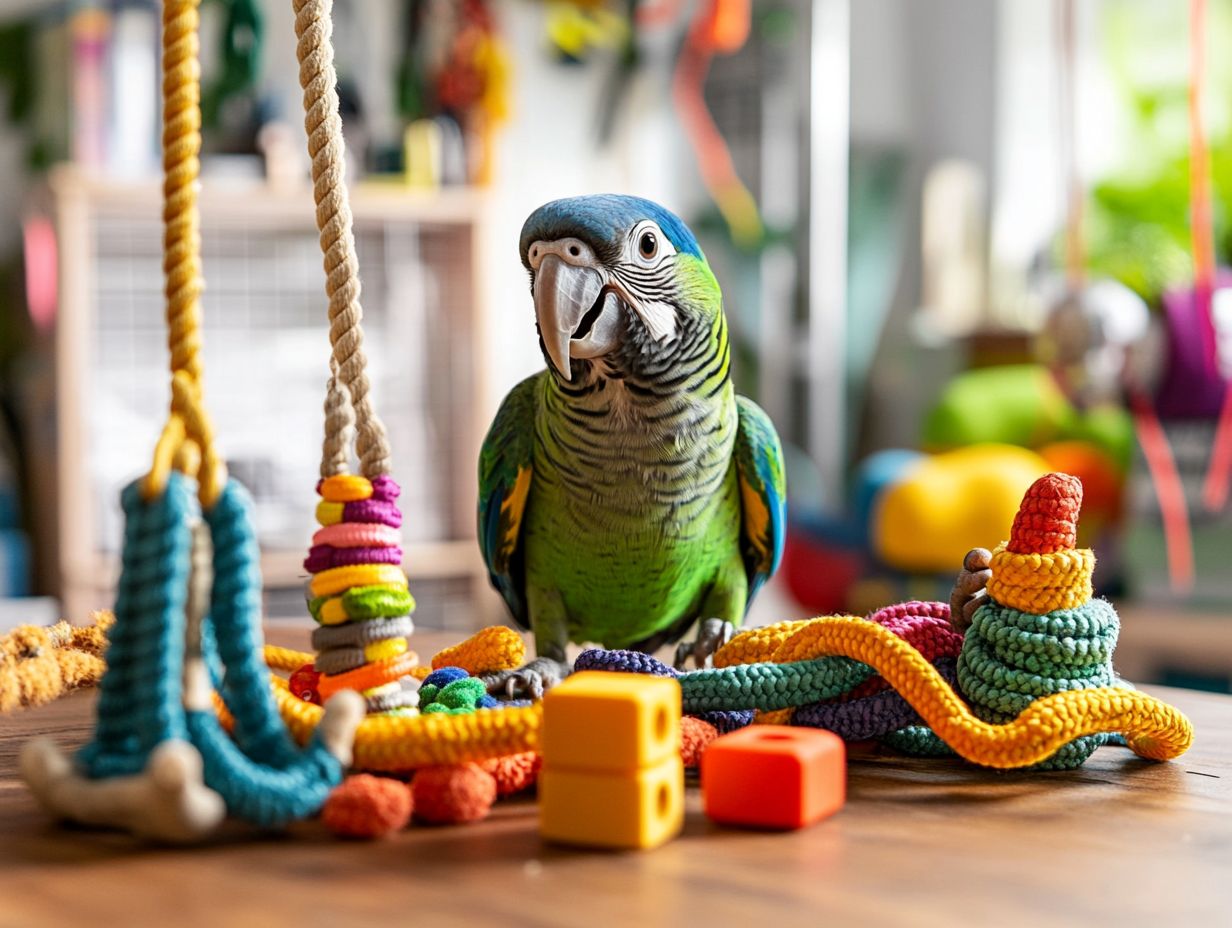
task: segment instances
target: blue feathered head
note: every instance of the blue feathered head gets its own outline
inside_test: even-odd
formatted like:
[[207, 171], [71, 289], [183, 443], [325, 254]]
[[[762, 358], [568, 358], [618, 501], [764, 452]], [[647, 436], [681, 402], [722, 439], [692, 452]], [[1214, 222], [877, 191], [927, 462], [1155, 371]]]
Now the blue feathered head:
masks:
[[712, 323], [721, 311], [720, 291], [693, 234], [675, 214], [652, 201], [632, 196], [607, 194], [555, 200], [539, 208], [525, 221], [520, 238], [520, 257], [530, 273], [544, 357], [562, 379], [571, 380], [571, 359], [592, 359], [616, 354], [664, 355], [683, 329]]

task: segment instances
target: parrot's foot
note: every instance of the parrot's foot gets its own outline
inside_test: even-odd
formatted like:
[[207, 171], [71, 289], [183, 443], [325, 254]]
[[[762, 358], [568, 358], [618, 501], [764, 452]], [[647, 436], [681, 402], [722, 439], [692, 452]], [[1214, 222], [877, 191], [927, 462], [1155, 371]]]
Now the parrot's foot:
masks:
[[708, 618], [700, 622], [697, 640], [681, 642], [677, 647], [674, 665], [677, 670], [684, 669], [691, 657], [697, 668], [712, 666], [714, 654], [732, 638], [736, 627], [730, 622], [715, 618]]
[[540, 700], [546, 691], [562, 681], [570, 672], [569, 666], [563, 662], [552, 658], [541, 657], [532, 661], [521, 668], [483, 675], [482, 679], [490, 695]]
[[975, 612], [987, 599], [986, 585], [991, 577], [991, 552], [984, 548], [974, 548], [965, 555], [961, 572], [958, 575], [950, 595], [951, 614], [950, 619], [951, 625], [960, 632], [964, 631], [971, 625]]

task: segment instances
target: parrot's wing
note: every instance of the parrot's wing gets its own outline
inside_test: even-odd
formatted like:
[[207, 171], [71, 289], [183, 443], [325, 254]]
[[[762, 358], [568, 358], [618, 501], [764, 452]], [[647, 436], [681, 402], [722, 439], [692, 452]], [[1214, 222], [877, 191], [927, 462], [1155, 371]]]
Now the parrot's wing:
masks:
[[531, 487], [533, 464], [533, 432], [539, 374], [522, 381], [505, 398], [483, 443], [479, 464], [478, 534], [482, 554], [493, 585], [503, 597], [516, 621], [529, 629], [529, 617], [525, 596], [525, 580], [520, 540], [522, 521]]
[[768, 416], [756, 404], [744, 397], [737, 396], [738, 422], [735, 452], [742, 510], [741, 529], [741, 548], [748, 574], [750, 602], [763, 583], [773, 575], [782, 560], [786, 530], [786, 492], [782, 450], [776, 431]]

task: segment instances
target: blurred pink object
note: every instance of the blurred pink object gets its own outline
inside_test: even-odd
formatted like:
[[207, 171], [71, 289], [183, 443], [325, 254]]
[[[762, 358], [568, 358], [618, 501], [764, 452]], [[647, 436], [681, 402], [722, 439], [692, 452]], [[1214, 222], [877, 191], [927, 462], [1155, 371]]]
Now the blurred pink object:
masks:
[[27, 304], [31, 319], [39, 333], [47, 333], [54, 324], [58, 300], [58, 257], [55, 231], [50, 220], [45, 217], [31, 217], [25, 221], [23, 229], [25, 284]]

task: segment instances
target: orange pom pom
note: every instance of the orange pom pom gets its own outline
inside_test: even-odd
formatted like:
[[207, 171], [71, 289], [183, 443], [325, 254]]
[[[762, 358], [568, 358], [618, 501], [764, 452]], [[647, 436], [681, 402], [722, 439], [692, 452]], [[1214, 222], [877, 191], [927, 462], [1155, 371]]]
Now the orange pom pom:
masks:
[[360, 838], [378, 838], [402, 829], [408, 824], [412, 811], [412, 794], [407, 785], [397, 780], [365, 774], [349, 776], [330, 793], [322, 809], [322, 821], [331, 831], [340, 836]]
[[416, 773], [411, 784], [416, 818], [431, 824], [458, 824], [476, 822], [486, 818], [497, 796], [497, 783], [493, 776], [474, 763], [426, 767]]
[[535, 752], [523, 752], [489, 759], [480, 763], [481, 768], [495, 779], [497, 790], [497, 795], [502, 798], [526, 790], [536, 783], [542, 763], [542, 756]]
[[1026, 492], [1011, 529], [1011, 536], [1006, 548], [1009, 552], [1024, 554], [1046, 554], [1075, 548], [1078, 518], [1082, 503], [1082, 484], [1077, 478], [1061, 473], [1051, 473], [1037, 479]]
[[701, 756], [706, 748], [719, 734], [715, 726], [701, 719], [685, 715], [681, 720], [681, 757], [685, 767], [697, 767], [700, 763]]

